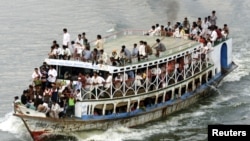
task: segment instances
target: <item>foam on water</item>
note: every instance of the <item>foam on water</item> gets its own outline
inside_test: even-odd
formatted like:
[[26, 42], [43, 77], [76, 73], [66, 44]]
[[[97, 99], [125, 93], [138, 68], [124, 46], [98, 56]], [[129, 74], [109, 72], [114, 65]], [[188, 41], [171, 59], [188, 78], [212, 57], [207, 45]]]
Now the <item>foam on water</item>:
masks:
[[12, 112], [5, 114], [5, 117], [0, 118], [0, 130], [14, 134], [17, 138], [24, 140], [24, 141], [31, 140], [30, 134], [29, 133], [25, 127], [23, 123], [19, 118], [12, 115], [14, 113]]

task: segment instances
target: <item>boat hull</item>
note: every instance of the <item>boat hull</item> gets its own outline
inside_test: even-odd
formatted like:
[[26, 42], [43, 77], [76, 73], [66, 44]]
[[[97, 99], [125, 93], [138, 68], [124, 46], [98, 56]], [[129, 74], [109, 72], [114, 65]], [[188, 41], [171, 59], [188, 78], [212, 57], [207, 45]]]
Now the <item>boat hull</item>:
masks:
[[237, 67], [233, 62], [228, 69], [218, 77], [215, 79], [213, 79], [206, 84], [205, 84], [199, 89], [197, 89], [185, 97], [159, 104], [155, 105], [149, 109], [146, 108], [137, 114], [130, 112], [131, 116], [127, 116], [126, 118], [122, 117], [119, 118], [119, 113], [115, 118], [111, 119], [91, 119], [87, 120], [74, 118], [66, 118], [58, 119], [43, 117], [38, 117], [30, 116], [19, 113], [15, 113], [14, 115], [20, 117], [34, 140], [37, 140], [39, 136], [46, 133], [51, 134], [57, 134], [74, 132], [87, 130], [98, 129], [106, 129], [118, 126], [131, 127], [144, 124], [145, 123], [165, 117], [173, 113], [181, 110], [186, 108], [191, 105], [198, 102], [200, 99], [204, 99], [214, 93], [211, 92], [213, 89], [212, 85], [216, 87], [223, 78]]

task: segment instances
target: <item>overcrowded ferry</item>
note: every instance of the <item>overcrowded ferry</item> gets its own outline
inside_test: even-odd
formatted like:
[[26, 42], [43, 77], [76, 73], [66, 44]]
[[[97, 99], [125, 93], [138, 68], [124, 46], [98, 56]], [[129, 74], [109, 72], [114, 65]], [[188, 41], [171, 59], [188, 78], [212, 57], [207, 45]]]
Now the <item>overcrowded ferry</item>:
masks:
[[34, 140], [38, 140], [42, 135], [49, 134], [57, 134], [74, 132], [95, 129], [106, 129], [116, 126], [132, 127], [165, 117], [173, 113], [186, 108], [211, 95], [211, 90], [217, 87], [223, 78], [238, 67], [232, 60], [233, 52], [232, 40], [229, 36], [227, 24], [220, 27], [211, 21], [205, 21], [199, 22], [199, 17], [197, 22], [190, 23], [186, 17], [183, 22], [177, 22], [172, 27], [170, 22], [166, 26], [157, 24], [153, 25], [151, 30], [128, 30], [120, 31], [104, 37], [98, 34], [95, 41], [89, 42], [86, 37], [86, 33], [79, 34], [76, 40], [71, 41], [67, 28], [63, 29], [63, 44], [60, 45], [54, 40], [47, 58], [44, 60], [42, 65], [34, 69], [32, 76], [33, 81], [20, 97], [16, 95], [14, 103], [14, 115], [20, 118]]

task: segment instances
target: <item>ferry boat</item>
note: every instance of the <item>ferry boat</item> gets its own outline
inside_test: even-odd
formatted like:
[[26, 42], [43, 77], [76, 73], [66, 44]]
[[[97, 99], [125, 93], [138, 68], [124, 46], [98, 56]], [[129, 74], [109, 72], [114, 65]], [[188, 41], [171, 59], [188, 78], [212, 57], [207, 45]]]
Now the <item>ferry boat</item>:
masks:
[[[156, 44], [157, 39], [166, 46], [166, 50], [162, 52], [157, 56], [154, 54], [141, 58], [133, 57], [130, 62], [124, 62], [121, 64], [115, 65], [110, 62], [98, 64], [76, 60], [51, 59], [47, 58], [44, 60], [47, 65], [55, 66], [57, 71], [57, 83], [60, 84], [59, 97], [62, 91], [72, 78], [76, 82], [78, 78], [78, 73], [87, 74], [91, 76], [94, 74], [106, 78], [111, 76], [112, 81], [108, 82], [94, 83], [90, 83], [81, 89], [81, 96], [82, 100], [77, 100], [75, 104], [75, 112], [73, 117], [55, 118], [49, 117], [44, 113], [33, 110], [21, 104], [14, 104], [14, 115], [21, 119], [34, 140], [38, 140], [39, 136], [46, 134], [60, 134], [95, 129], [107, 129], [116, 126], [134, 127], [164, 117], [188, 107], [194, 104], [202, 99], [212, 95], [211, 90], [218, 86], [222, 79], [235, 69], [237, 66], [232, 59], [232, 38], [223, 39], [215, 43], [210, 51], [206, 54], [202, 54], [203, 47], [202, 43], [196, 41], [183, 38], [178, 38], [162, 36], [150, 36], [146, 35], [147, 31], [141, 30], [127, 30], [118, 32], [103, 38], [104, 42], [104, 51], [110, 56], [114, 50], [119, 51], [121, 46], [125, 45], [127, 49], [132, 50], [134, 42], [139, 44], [139, 41], [146, 41], [153, 49]], [[120, 81], [115, 79], [115, 77], [121, 77]], [[70, 79], [67, 74], [70, 74]]]

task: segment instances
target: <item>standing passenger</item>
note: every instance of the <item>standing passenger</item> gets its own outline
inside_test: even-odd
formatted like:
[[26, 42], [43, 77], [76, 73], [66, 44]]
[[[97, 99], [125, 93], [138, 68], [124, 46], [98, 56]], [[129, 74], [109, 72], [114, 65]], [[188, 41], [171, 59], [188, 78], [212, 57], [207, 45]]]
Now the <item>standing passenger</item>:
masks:
[[213, 9], [212, 14], [210, 18], [211, 25], [216, 25], [217, 16], [216, 15], [216, 10], [215, 12]]
[[96, 47], [96, 48], [99, 52], [101, 49], [104, 49], [104, 43], [102, 39], [101, 35], [97, 35], [97, 39], [95, 43]]
[[63, 30], [64, 35], [63, 33], [63, 46], [64, 46], [68, 47], [70, 43], [70, 35], [65, 27]]
[[47, 86], [51, 87], [52, 85], [50, 84], [55, 83], [57, 76], [57, 72], [53, 66], [50, 66], [50, 68], [48, 72], [48, 76], [47, 80], [48, 82]]
[[[144, 41], [141, 40], [139, 43], [140, 43], [139, 49], [139, 58], [141, 58], [140, 57], [145, 58], [146, 54], [145, 48]], [[139, 62], [140, 59], [138, 59]]]

